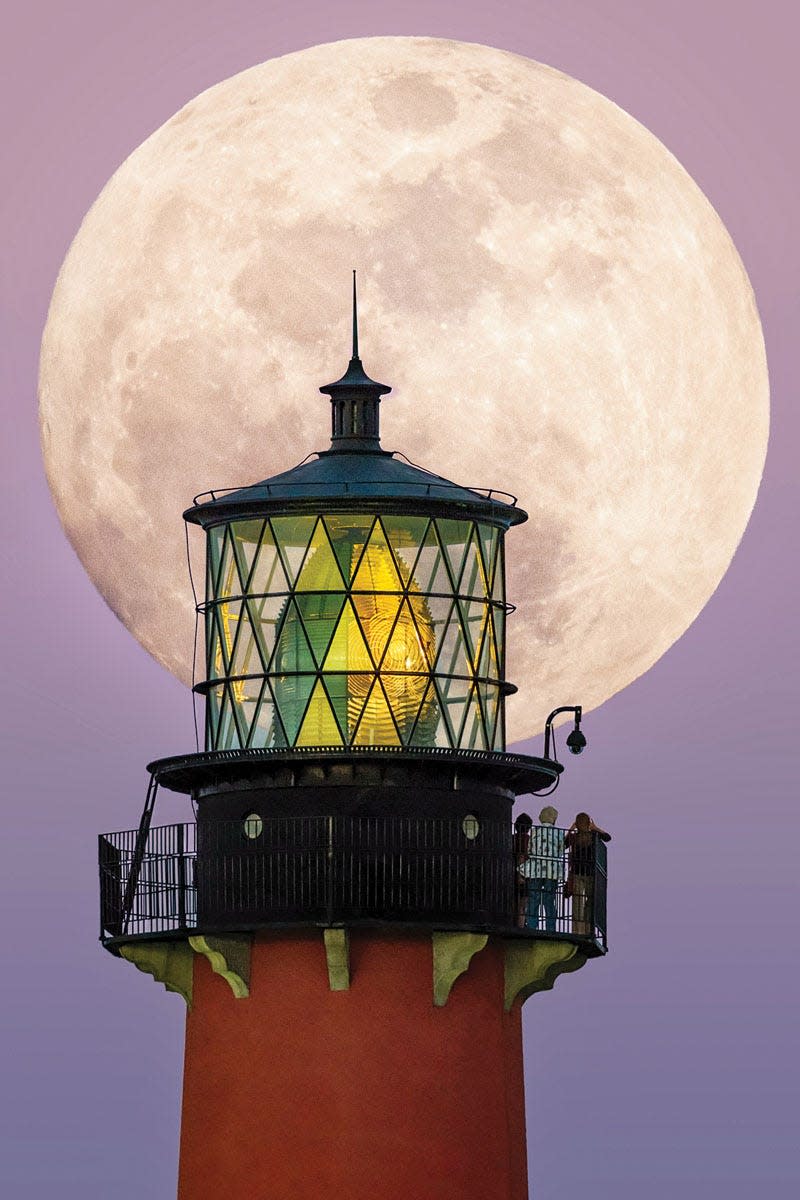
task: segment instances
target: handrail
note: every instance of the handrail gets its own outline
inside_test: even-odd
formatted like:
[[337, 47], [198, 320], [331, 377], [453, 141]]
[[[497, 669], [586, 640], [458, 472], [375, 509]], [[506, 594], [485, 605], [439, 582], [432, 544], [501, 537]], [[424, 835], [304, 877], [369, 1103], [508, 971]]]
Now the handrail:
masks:
[[356, 817], [326, 814], [315, 817], [262, 817], [252, 814], [242, 819], [204, 819], [199, 822], [149, 827], [143, 840], [140, 829], [108, 834], [100, 839], [101, 938], [108, 947], [134, 939], [202, 930], [231, 931], [278, 925], [392, 923], [488, 930], [504, 934], [571, 937], [605, 950], [606, 847], [594, 837], [590, 871], [585, 852], [578, 861], [565, 847], [565, 831], [547, 825], [515, 830], [506, 820], [450, 817]]
[[126, 932], [129, 917], [138, 885], [141, 868], [151, 827], [152, 816], [159, 785], [156, 775], [151, 774], [146, 795], [145, 803], [136, 838], [133, 857], [124, 892], [121, 911], [122, 915], [122, 931]]
[[[242, 486], [209, 489], [193, 497], [193, 505], [198, 506], [235, 493], [262, 492], [271, 497], [282, 498], [287, 490], [296, 489], [299, 495], [307, 494], [311, 489], [326, 489], [330, 492], [332, 488], [342, 489], [342, 494], [358, 496], [357, 492], [350, 492], [350, 481], [359, 487], [387, 487], [387, 479], [374, 479], [309, 481], [305, 480], [295, 482], [285, 481], [275, 484], [264, 481]], [[414, 489], [419, 494], [432, 496], [432, 489], [450, 490], [461, 492], [468, 491], [483, 499], [505, 505], [516, 506], [518, 499], [515, 495], [496, 488], [474, 487], [458, 484], [445, 480], [434, 479], [428, 482], [410, 480], [389, 482], [393, 492], [397, 489]]]

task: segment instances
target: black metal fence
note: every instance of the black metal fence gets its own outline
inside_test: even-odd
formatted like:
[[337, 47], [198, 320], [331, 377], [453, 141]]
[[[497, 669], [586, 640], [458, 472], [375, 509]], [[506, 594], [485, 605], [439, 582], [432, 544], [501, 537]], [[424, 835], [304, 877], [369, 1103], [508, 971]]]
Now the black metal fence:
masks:
[[566, 847], [564, 831], [535, 825], [522, 843], [507, 823], [455, 818], [366, 818], [331, 816], [263, 819], [253, 813], [239, 821], [215, 820], [150, 828], [144, 839], [135, 830], [102, 836], [99, 840], [101, 912], [101, 936], [104, 942], [192, 930], [208, 932], [296, 924], [349, 924], [384, 922], [584, 938], [604, 947], [606, 936], [606, 848], [596, 835], [580, 851]]
[[101, 917], [101, 935], [105, 940], [123, 935], [131, 936], [159, 932], [180, 931], [197, 926], [195, 862], [196, 858], [196, 824], [186, 823], [149, 828], [144, 846], [140, 846], [138, 829], [99, 837]]

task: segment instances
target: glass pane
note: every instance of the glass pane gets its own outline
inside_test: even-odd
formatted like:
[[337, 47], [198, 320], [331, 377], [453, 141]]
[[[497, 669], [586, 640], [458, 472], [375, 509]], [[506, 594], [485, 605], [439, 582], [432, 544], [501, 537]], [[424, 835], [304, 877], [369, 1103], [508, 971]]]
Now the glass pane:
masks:
[[470, 536], [472, 527], [470, 522], [460, 521], [443, 518], [439, 518], [435, 521], [441, 542], [446, 554], [452, 580], [452, 590], [456, 591], [461, 577], [465, 553]]
[[206, 678], [212, 678], [216, 676], [215, 665], [217, 660], [221, 661], [221, 651], [219, 645], [219, 634], [216, 616], [216, 607], [207, 608], [204, 616], [205, 626], [206, 656], [205, 662]]
[[345, 595], [340, 592], [324, 592], [320, 593], [297, 594], [294, 603], [301, 617], [307, 639], [311, 649], [315, 666], [321, 666], [325, 660], [345, 603]]
[[467, 680], [439, 678], [437, 682], [439, 694], [439, 703], [447, 728], [447, 740], [449, 745], [455, 747], [460, 744], [461, 731], [466, 713], [470, 686]]
[[295, 585], [296, 591], [341, 591], [345, 586], [338, 562], [330, 543], [324, 522], [320, 519], [317, 523]]
[[370, 691], [355, 733], [355, 745], [400, 745], [401, 741], [393, 716], [391, 707], [383, 688], [380, 679], [376, 679]]
[[323, 668], [326, 672], [345, 672], [349, 670], [372, 670], [373, 663], [365, 640], [351, 602], [347, 601], [344, 605], [322, 664]]
[[480, 542], [484, 565], [485, 575], [487, 582], [487, 592], [491, 592], [494, 575], [494, 570], [499, 540], [499, 531], [495, 527], [478, 523], [476, 527]]
[[300, 746], [332, 746], [341, 745], [343, 740], [334, 712], [322, 682], [318, 679], [313, 689], [309, 703], [298, 734], [296, 744]]
[[398, 564], [401, 574], [405, 580], [415, 579], [417, 560], [430, 525], [428, 517], [402, 516], [391, 515], [381, 518], [388, 542]]
[[415, 566], [414, 578], [422, 593], [435, 593], [448, 596], [453, 594], [453, 585], [445, 561], [445, 556], [436, 531], [435, 521], [430, 523]]
[[362, 673], [353, 673], [343, 678], [347, 697], [347, 715], [348, 741], [352, 744], [366, 703], [374, 680], [374, 674]]
[[323, 678], [325, 689], [339, 729], [342, 743], [349, 744], [349, 701], [348, 674], [342, 673], [340, 674], [326, 674]]
[[249, 601], [248, 606], [251, 616], [251, 621], [255, 631], [262, 660], [269, 667], [277, 642], [277, 632], [286, 603], [285, 597], [278, 595], [272, 596], [259, 596]]
[[406, 744], [418, 746], [432, 746], [437, 744], [437, 731], [441, 723], [444, 733], [446, 745], [446, 730], [441, 715], [434, 684], [430, 681], [426, 681], [426, 685], [418, 711], [417, 718], [406, 736], [406, 731], [401, 730]]
[[487, 749], [487, 743], [482, 705], [481, 704], [478, 686], [476, 685], [470, 697], [460, 741], [461, 746], [471, 749], [478, 749], [483, 750]]
[[275, 542], [282, 559], [290, 585], [293, 586], [305, 559], [306, 551], [316, 523], [315, 516], [296, 516], [292, 517], [275, 517], [270, 520]]
[[209, 663], [209, 677], [215, 678], [229, 675], [234, 638], [237, 631], [241, 606], [241, 601], [237, 600], [217, 604], [212, 608], [210, 614], [215, 625], [217, 635], [214, 641], [214, 656], [213, 661]]
[[217, 595], [217, 591], [223, 545], [226, 526], [215, 526], [208, 531], [207, 546], [207, 571], [206, 598], [209, 599]]
[[209, 579], [207, 585], [206, 600], [219, 594], [219, 576], [222, 570], [222, 561], [228, 536], [228, 526], [216, 526], [209, 530], [209, 542], [207, 542], [207, 575]]
[[289, 745], [294, 745], [304, 717], [307, 705], [316, 681], [315, 676], [311, 674], [301, 675], [286, 674], [278, 677], [271, 681], [276, 703]]
[[441, 641], [435, 669], [438, 674], [446, 676], [456, 674], [461, 675], [471, 673], [471, 664], [467, 645], [464, 638], [458, 613], [457, 605], [453, 604], [449, 620], [445, 628]]
[[499, 604], [505, 604], [504, 555], [504, 549], [502, 539], [498, 544], [498, 549], [494, 573], [492, 591], [492, 599]]
[[233, 705], [229, 687], [224, 684], [217, 734], [217, 740], [216, 749], [226, 749], [239, 748], [241, 744], [233, 713]]
[[437, 747], [450, 748], [454, 748], [455, 744], [452, 739], [451, 732], [442, 707], [437, 704], [438, 718], [435, 734], [435, 744]]
[[499, 704], [499, 688], [488, 685], [479, 685], [483, 711], [486, 726], [487, 748], [496, 749], [497, 720]]
[[289, 588], [288, 579], [275, 543], [273, 532], [269, 524], [264, 521], [261, 539], [254, 562], [251, 567], [247, 591], [253, 594], [275, 593], [286, 592]]
[[437, 649], [440, 644], [453, 607], [453, 600], [448, 596], [443, 597], [435, 596], [427, 596], [424, 601], [430, 616], [430, 621], [434, 639]]
[[411, 593], [406, 603], [413, 620], [416, 646], [413, 658], [418, 664], [418, 669], [432, 669], [436, 658], [439, 642], [434, 624], [432, 612], [427, 599], [423, 596]]
[[484, 630], [487, 612], [487, 606], [481, 602], [472, 600], [458, 602], [462, 625], [466, 638], [470, 663], [472, 672], [477, 671], [479, 657], [484, 638]]
[[498, 669], [498, 678], [504, 678], [504, 666], [505, 658], [504, 654], [506, 617], [504, 608], [492, 606], [491, 615], [495, 636], [495, 643], [497, 655]]
[[411, 741], [417, 745], [432, 744], [438, 717], [435, 692], [431, 688], [428, 676], [403, 672], [381, 674], [384, 689], [403, 743], [407, 744]]
[[[395, 611], [395, 620], [390, 626], [387, 619], [382, 624], [376, 614], [370, 625], [370, 645], [381, 669], [385, 671], [400, 671], [427, 672], [435, 656], [435, 641], [432, 625], [422, 597], [404, 598]], [[392, 608], [388, 602], [385, 606], [389, 617]], [[395, 598], [381, 597], [379, 599], [394, 602]], [[380, 634], [373, 632], [380, 623]]]
[[474, 529], [466, 549], [462, 574], [458, 589], [461, 595], [476, 597], [488, 596], [489, 591], [482, 556], [480, 552], [477, 534]]
[[253, 726], [257, 718], [261, 695], [265, 685], [265, 681], [251, 680], [232, 683], [231, 687], [239, 720], [238, 724], [241, 732], [242, 746], [249, 747], [251, 743], [251, 737]]
[[255, 699], [253, 703], [246, 706], [245, 713], [248, 728], [247, 733], [247, 748], [261, 747], [266, 744], [264, 737], [265, 731], [262, 725], [262, 715], [266, 699], [267, 708], [271, 707], [271, 697], [267, 689], [266, 679], [262, 681], [254, 693]]
[[[269, 708], [264, 714], [264, 724], [266, 728], [266, 745], [280, 748], [288, 746], [289, 741], [281, 718], [281, 714], [275, 699], [275, 693], [273, 687], [274, 680], [267, 680], [267, 692]], [[270, 719], [270, 723], [267, 727], [267, 719]]]
[[494, 738], [494, 748], [499, 751], [504, 752], [506, 748], [505, 709], [505, 700], [501, 693], [498, 698], [497, 713], [497, 719]]
[[279, 674], [316, 671], [316, 662], [295, 600], [291, 599], [285, 601], [275, 652], [273, 657], [272, 670]]
[[235, 682], [227, 685], [226, 689], [231, 699], [232, 728], [231, 729], [232, 745], [236, 748], [245, 747], [249, 730], [249, 719], [253, 712], [253, 694], [244, 692], [244, 684]]
[[216, 748], [216, 740], [220, 719], [220, 705], [223, 693], [222, 688], [218, 687], [209, 690], [206, 696], [206, 727], [205, 744], [207, 749]]
[[248, 591], [248, 584], [253, 564], [260, 545], [263, 532], [266, 526], [266, 520], [252, 520], [236, 522], [231, 525], [234, 552], [237, 565], [238, 574], [242, 585], [241, 589], [242, 593]]
[[253, 674], [265, 671], [268, 657], [264, 660], [260, 651], [258, 639], [255, 635], [250, 610], [249, 602], [244, 602], [241, 607], [236, 635], [231, 661], [230, 674], [235, 675], [244, 675]]
[[402, 601], [399, 595], [378, 594], [354, 595], [353, 602], [356, 615], [373, 663], [379, 667], [386, 654], [398, 621]]
[[486, 608], [486, 620], [482, 632], [482, 639], [478, 648], [479, 654], [476, 666], [476, 673], [480, 678], [498, 679], [498, 665], [495, 644], [493, 625], [491, 617], [491, 609]]
[[225, 526], [219, 549], [220, 557], [215, 579], [214, 596], [218, 598], [232, 595], [239, 596], [242, 591], [233, 551], [233, 539], [230, 526]]
[[387, 591], [396, 592], [402, 590], [404, 583], [399, 572], [380, 521], [376, 521], [366, 548], [358, 565], [352, 584], [353, 590], [370, 593]]
[[349, 584], [360, 560], [364, 547], [368, 540], [375, 519], [372, 515], [356, 514], [333, 514], [325, 516], [324, 521], [333, 550], [340, 568], [343, 579]]

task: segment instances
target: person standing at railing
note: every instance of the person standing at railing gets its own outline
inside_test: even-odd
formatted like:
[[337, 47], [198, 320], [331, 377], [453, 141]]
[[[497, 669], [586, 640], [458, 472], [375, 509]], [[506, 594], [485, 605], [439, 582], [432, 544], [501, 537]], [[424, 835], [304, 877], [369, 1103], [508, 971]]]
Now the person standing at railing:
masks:
[[596, 825], [587, 813], [579, 813], [565, 836], [565, 844], [569, 852], [569, 870], [564, 895], [572, 897], [572, 933], [585, 935], [594, 933], [593, 909], [596, 866], [596, 838], [606, 842], [611, 841], [611, 836]]
[[528, 895], [529, 887], [524, 868], [528, 860], [532, 825], [532, 818], [526, 813], [522, 813], [516, 819], [514, 825], [513, 847], [516, 866], [515, 878], [516, 892], [516, 925], [521, 928], [525, 927], [529, 902]]
[[565, 839], [563, 831], [554, 827], [559, 813], [551, 806], [545, 806], [539, 814], [539, 825], [532, 828], [530, 835], [527, 856], [519, 871], [527, 879], [527, 898], [526, 927], [534, 929], [538, 928], [540, 908], [544, 914], [544, 924], [546, 932], [555, 932], [557, 915], [557, 885], [564, 880], [564, 855]]

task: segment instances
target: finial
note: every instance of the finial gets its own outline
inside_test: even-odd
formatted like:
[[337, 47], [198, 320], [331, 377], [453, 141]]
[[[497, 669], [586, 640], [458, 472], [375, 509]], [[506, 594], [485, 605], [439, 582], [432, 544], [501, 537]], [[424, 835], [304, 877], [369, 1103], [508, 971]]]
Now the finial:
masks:
[[358, 322], [357, 301], [356, 278], [356, 270], [353, 268], [353, 346], [352, 357], [357, 360], [359, 356], [358, 345]]
[[332, 449], [322, 453], [363, 451], [385, 453], [380, 450], [379, 429], [379, 411], [380, 397], [392, 390], [389, 386], [374, 381], [366, 375], [359, 357], [357, 295], [357, 272], [353, 269], [352, 349], [352, 356], [345, 375], [335, 382], [321, 388], [321, 392], [330, 396], [332, 403]]

